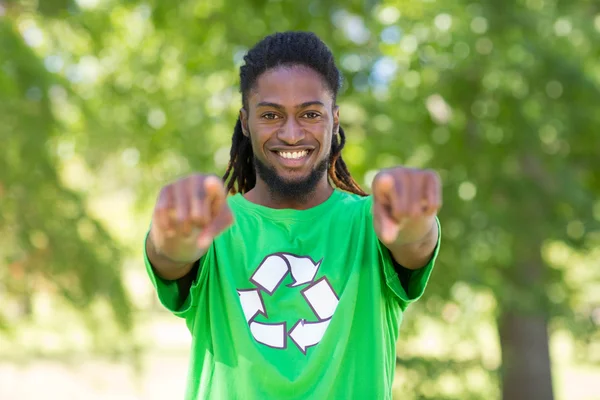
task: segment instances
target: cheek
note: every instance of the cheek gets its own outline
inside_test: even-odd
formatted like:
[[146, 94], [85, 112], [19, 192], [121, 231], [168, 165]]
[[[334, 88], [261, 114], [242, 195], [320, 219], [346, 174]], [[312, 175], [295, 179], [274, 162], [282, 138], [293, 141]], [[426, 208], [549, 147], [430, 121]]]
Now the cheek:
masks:
[[272, 136], [269, 130], [264, 127], [259, 127], [253, 124], [249, 124], [250, 135], [249, 139], [252, 147], [253, 153], [260, 158], [264, 158], [264, 153], [266, 152], [265, 147], [267, 143]]
[[322, 145], [323, 145], [325, 152], [329, 152], [331, 148], [334, 135], [333, 134], [333, 127], [331, 126], [329, 127], [328, 127], [323, 139]]
[[251, 144], [252, 148], [254, 154], [258, 154], [262, 153], [261, 150], [263, 148], [264, 142], [265, 141], [261, 140], [260, 136], [255, 134], [256, 133], [252, 133], [250, 139]]
[[255, 145], [260, 143], [264, 141], [262, 132], [260, 128], [254, 123], [251, 120], [248, 124], [249, 134], [249, 139], [250, 139], [253, 146], [254, 147]]

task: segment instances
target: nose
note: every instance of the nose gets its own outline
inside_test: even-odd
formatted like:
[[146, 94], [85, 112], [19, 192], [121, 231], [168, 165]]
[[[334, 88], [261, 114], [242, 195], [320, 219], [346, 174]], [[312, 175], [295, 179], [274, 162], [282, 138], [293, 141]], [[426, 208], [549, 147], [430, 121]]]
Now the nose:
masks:
[[304, 140], [305, 134], [301, 126], [297, 122], [295, 118], [288, 118], [284, 125], [280, 129], [277, 134], [277, 138], [288, 145], [295, 145]]

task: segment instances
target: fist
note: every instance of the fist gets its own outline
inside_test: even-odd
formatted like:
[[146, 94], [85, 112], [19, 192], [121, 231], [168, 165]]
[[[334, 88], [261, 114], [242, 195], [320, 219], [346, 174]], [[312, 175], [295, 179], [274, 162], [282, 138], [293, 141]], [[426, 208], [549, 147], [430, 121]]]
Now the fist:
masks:
[[400, 167], [396, 167], [379, 173], [374, 179], [373, 186], [374, 205], [373, 209], [375, 230], [380, 240], [386, 244], [394, 243], [403, 229], [410, 227], [416, 230], [426, 222], [436, 215], [442, 204], [442, 197], [441, 182], [438, 174], [431, 170], [424, 170]]
[[221, 180], [214, 176], [195, 174], [179, 180], [162, 188], [158, 197], [153, 213], [150, 237], [154, 246], [159, 253], [173, 261], [184, 263], [194, 262], [204, 254], [210, 246], [214, 238], [231, 225], [234, 220], [226, 201], [226, 191]]

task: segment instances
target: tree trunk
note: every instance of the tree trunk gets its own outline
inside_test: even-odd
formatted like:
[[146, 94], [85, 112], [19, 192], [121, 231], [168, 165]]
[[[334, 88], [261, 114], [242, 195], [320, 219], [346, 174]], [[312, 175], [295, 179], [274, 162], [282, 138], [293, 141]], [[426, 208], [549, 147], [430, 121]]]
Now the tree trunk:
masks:
[[553, 392], [549, 348], [549, 337], [547, 329], [547, 320], [542, 316], [518, 314], [513, 311], [506, 311], [501, 317], [499, 323], [499, 331], [502, 353], [502, 400], [553, 400]]

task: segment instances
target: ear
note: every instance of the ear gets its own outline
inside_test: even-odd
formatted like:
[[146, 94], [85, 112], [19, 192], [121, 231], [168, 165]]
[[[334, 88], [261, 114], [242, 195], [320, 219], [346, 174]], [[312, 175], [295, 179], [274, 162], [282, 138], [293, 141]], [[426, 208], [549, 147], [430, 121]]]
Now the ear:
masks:
[[242, 131], [244, 136], [249, 137], [248, 120], [248, 115], [247, 111], [243, 108], [241, 108], [240, 111], [239, 116], [241, 123]]
[[338, 135], [339, 131], [339, 106], [335, 105], [333, 109], [333, 120], [334, 124], [333, 129], [333, 135]]

